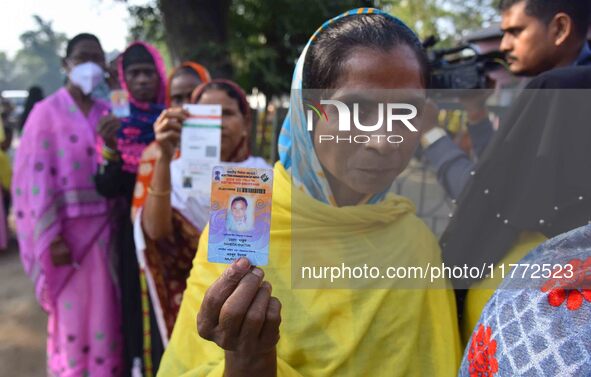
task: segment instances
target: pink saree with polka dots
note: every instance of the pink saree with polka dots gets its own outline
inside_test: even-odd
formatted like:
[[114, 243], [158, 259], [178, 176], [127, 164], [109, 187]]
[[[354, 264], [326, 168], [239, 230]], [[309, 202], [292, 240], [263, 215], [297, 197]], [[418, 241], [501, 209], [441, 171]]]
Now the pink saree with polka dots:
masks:
[[[121, 368], [121, 325], [118, 295], [111, 263], [111, 238], [113, 221], [109, 217], [109, 203], [96, 192], [93, 179], [98, 162], [96, 127], [100, 118], [108, 109], [108, 104], [97, 101], [86, 117], [79, 109], [66, 89], [62, 88], [35, 106], [29, 117], [16, 155], [12, 190], [21, 258], [26, 272], [34, 282], [36, 294], [40, 304], [48, 314], [48, 376], [119, 376]], [[69, 251], [69, 263], [56, 265], [51, 255], [50, 245], [60, 236]]]

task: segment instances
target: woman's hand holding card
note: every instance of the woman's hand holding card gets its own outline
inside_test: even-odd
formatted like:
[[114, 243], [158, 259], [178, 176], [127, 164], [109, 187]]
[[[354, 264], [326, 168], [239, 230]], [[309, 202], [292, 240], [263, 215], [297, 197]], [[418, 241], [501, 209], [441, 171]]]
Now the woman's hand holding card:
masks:
[[269, 376], [276, 376], [277, 363], [276, 356], [276, 345], [279, 339], [279, 332], [281, 304], [277, 298], [271, 296], [272, 287], [270, 283], [263, 280], [264, 274], [263, 270], [251, 266], [247, 258], [240, 258], [230, 265], [224, 272], [220, 278], [213, 283], [207, 291], [197, 317], [197, 328], [200, 336], [215, 343], [226, 351], [226, 365], [225, 376], [230, 377], [246, 375]]

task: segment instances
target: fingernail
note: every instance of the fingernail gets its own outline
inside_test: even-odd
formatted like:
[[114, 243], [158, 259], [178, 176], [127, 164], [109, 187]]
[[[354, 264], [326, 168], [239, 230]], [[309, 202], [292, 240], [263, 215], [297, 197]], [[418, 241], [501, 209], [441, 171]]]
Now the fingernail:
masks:
[[250, 267], [250, 263], [248, 259], [244, 257], [240, 257], [236, 262], [236, 265], [241, 269], [246, 269]]
[[251, 272], [257, 276], [262, 278], [264, 275], [264, 274], [263, 270], [262, 270], [258, 268], [254, 268]]
[[269, 292], [272, 292], [272, 287], [270, 283], [266, 281], [262, 283], [262, 287], [264, 287], [264, 288], [269, 290]]

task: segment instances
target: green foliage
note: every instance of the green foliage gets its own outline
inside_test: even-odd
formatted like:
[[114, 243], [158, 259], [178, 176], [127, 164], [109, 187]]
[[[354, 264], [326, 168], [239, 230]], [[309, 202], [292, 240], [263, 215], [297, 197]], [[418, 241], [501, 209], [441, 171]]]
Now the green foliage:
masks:
[[12, 88], [17, 88], [17, 86], [13, 86], [14, 78], [14, 66], [8, 57], [5, 52], [0, 52], [0, 90]]
[[128, 42], [139, 40], [145, 41], [154, 45], [161, 53], [168, 68], [172, 66], [169, 50], [166, 41], [165, 30], [162, 23], [162, 16], [160, 11], [155, 5], [146, 5], [142, 6], [131, 6], [128, 8], [131, 20], [131, 24], [129, 30]]
[[[379, 7], [403, 20], [414, 28], [422, 38], [436, 34], [442, 42], [441, 46], [450, 46], [459, 41], [465, 32], [478, 28], [498, 18], [494, 0], [300, 0], [232, 0], [227, 17], [227, 49], [232, 66], [234, 78], [248, 90], [256, 86], [268, 96], [288, 92], [294, 64], [308, 38], [325, 20], [351, 8], [369, 6]], [[60, 57], [66, 41], [65, 34], [53, 31], [52, 24], [35, 15], [36, 28], [23, 34], [21, 38], [23, 47], [12, 60], [0, 52], [0, 89], [17, 88], [26, 88], [33, 84], [40, 84], [48, 93], [56, 89], [63, 83], [63, 76], [60, 72]], [[172, 0], [159, 0], [143, 6], [130, 6], [130, 27], [129, 40], [145, 40], [155, 45], [162, 53], [168, 66], [172, 65], [169, 47], [170, 36], [164, 26], [162, 13], [163, 3]], [[218, 53], [211, 48], [199, 49], [199, 54]]]
[[63, 74], [61, 74], [61, 56], [67, 39], [65, 34], [54, 31], [51, 22], [45, 21], [40, 16], [34, 16], [36, 24], [36, 29], [23, 33], [20, 38], [24, 48], [19, 50], [11, 62], [4, 53], [0, 54], [0, 74], [2, 78], [0, 82], [0, 89], [25, 89], [33, 85], [41, 85], [46, 93], [51, 93], [60, 87], [63, 82]]
[[383, 0], [365, 1], [345, 0], [327, 1], [303, 0], [299, 1], [283, 0], [233, 0], [230, 10], [230, 48], [236, 79], [247, 88], [257, 87], [266, 94], [275, 94], [288, 91], [294, 64], [303, 47], [312, 33], [326, 20], [352, 8], [374, 6], [378, 7], [400, 18], [414, 28], [422, 39], [434, 34], [442, 41], [441, 46], [449, 46], [460, 40], [462, 32], [473, 30], [492, 20], [496, 14], [492, 5], [493, 0]]
[[307, 0], [294, 1], [286, 0], [233, 0], [230, 10], [230, 51], [237, 81], [247, 88], [257, 87], [268, 96], [288, 91], [295, 62], [311, 34], [326, 20], [352, 8], [372, 6], [373, 1], [345, 0], [327, 0], [323, 1]]
[[460, 41], [463, 35], [470, 31], [483, 27], [496, 20], [498, 16], [495, 8], [496, 0], [381, 0], [378, 5], [391, 14], [398, 17], [414, 29], [422, 39], [435, 34], [442, 43], [439, 45], [448, 47]]
[[[226, 48], [229, 52], [235, 80], [248, 90], [254, 87], [269, 95], [288, 92], [290, 83], [290, 79], [296, 59], [310, 36], [325, 20], [349, 9], [374, 5], [372, 0], [326, 0], [322, 1], [310, 0], [293, 1], [289, 0], [233, 0], [230, 5], [228, 18], [227, 35], [228, 44]], [[132, 39], [143, 39], [156, 45], [166, 54], [164, 48], [166, 37], [172, 37], [166, 34], [162, 21], [161, 9], [167, 0], [160, 0], [158, 3], [139, 7], [130, 7], [130, 14], [132, 21], [130, 32]], [[212, 45], [204, 50], [200, 49], [199, 53], [219, 53]], [[207, 67], [214, 71], [216, 67]]]
[[[288, 92], [295, 62], [310, 35], [326, 20], [351, 8], [373, 6], [378, 7], [400, 18], [414, 28], [422, 39], [435, 34], [441, 41], [440, 46], [450, 46], [458, 42], [465, 32], [479, 28], [494, 20], [497, 15], [491, 0], [301, 0], [232, 0], [227, 21], [227, 48], [232, 66], [234, 79], [248, 90], [255, 87], [267, 95], [273, 95]], [[168, 0], [160, 0], [150, 5], [139, 7], [130, 7], [130, 14], [133, 21], [130, 32], [132, 38], [140, 38], [153, 43], [165, 52], [165, 39], [171, 37], [164, 28], [160, 11]], [[209, 50], [212, 55], [218, 52], [210, 46], [204, 50], [199, 48], [199, 55], [207, 54]]]

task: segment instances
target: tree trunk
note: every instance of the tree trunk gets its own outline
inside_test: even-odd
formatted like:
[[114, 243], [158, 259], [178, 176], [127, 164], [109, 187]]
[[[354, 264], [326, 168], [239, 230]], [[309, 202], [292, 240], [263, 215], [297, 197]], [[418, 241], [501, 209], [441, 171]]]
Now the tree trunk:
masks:
[[228, 17], [231, 0], [158, 0], [158, 5], [162, 14], [166, 33], [167, 42], [173, 62], [177, 64], [185, 60], [192, 60], [202, 64], [207, 67], [213, 77], [219, 77], [232, 78], [232, 68], [228, 48]]

